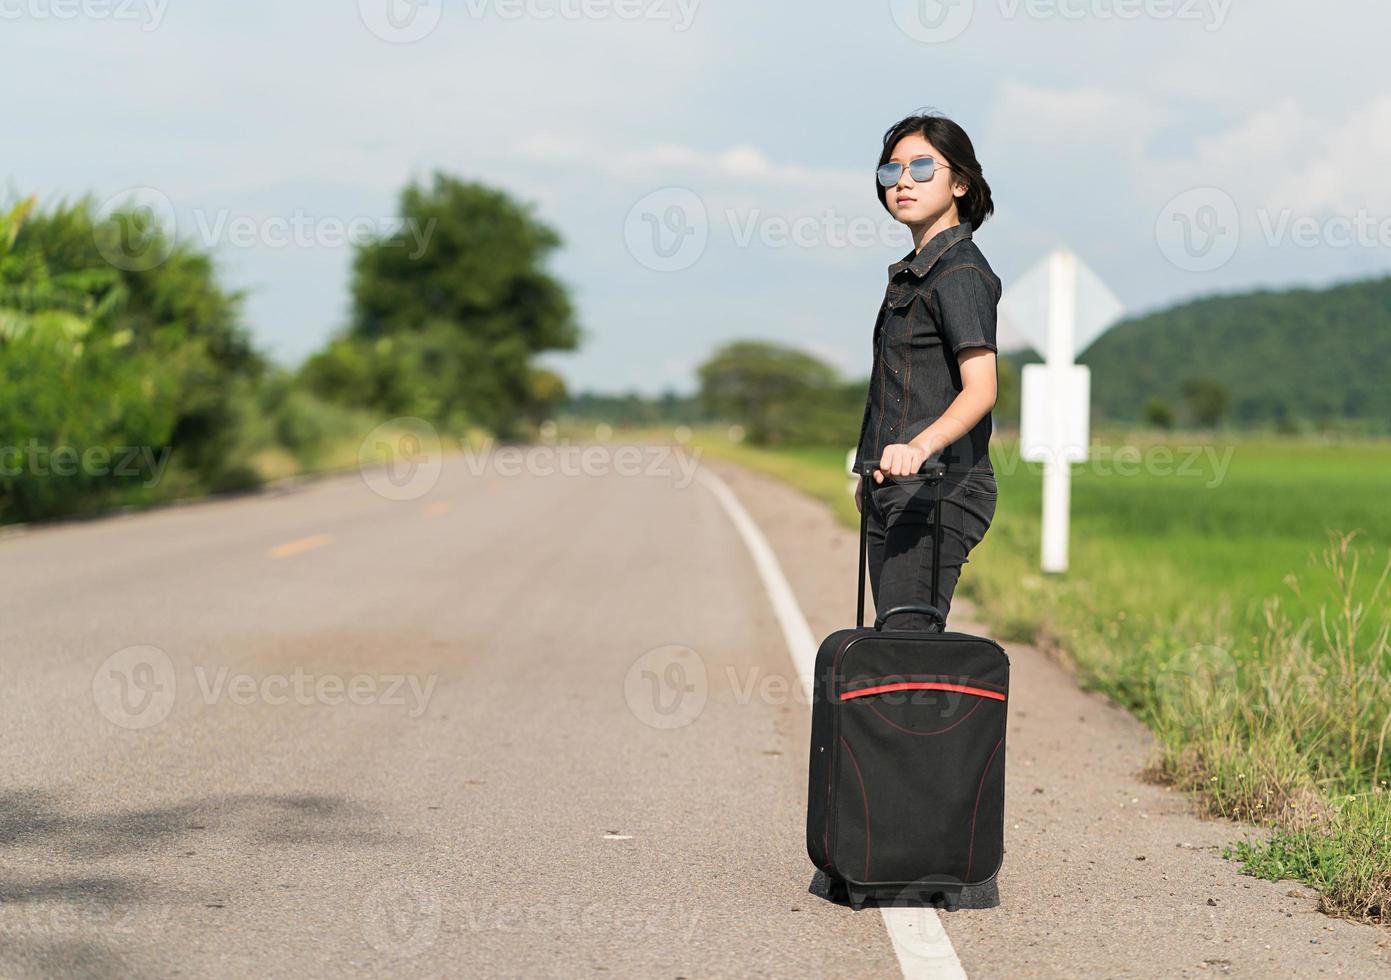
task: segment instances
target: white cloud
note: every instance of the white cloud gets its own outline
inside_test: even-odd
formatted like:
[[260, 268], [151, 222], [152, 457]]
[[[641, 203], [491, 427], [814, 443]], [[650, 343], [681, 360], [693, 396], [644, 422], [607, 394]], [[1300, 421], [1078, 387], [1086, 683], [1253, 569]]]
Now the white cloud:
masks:
[[1310, 110], [1292, 95], [1256, 105], [1217, 131], [1194, 137], [1176, 153], [1164, 140], [1180, 116], [1176, 108], [1139, 93], [1095, 88], [1049, 89], [1008, 81], [1002, 84], [990, 122], [990, 143], [995, 155], [1029, 153], [1054, 181], [1063, 162], [1082, 157], [1087, 176], [1106, 170], [1106, 184], [1097, 196], [1132, 195], [1157, 205], [1192, 187], [1215, 186], [1234, 196], [1243, 212], [1288, 210], [1298, 215], [1355, 215], [1360, 209], [1391, 217], [1391, 186], [1384, 178], [1385, 161], [1391, 158], [1391, 95], [1379, 95], [1331, 113], [1325, 106]]
[[1283, 179], [1276, 185], [1275, 200], [1266, 202], [1267, 206], [1285, 206], [1312, 212], [1329, 212], [1350, 215], [1361, 209], [1369, 209], [1384, 217], [1391, 217], [1391, 188], [1386, 179], [1386, 162], [1391, 159], [1391, 95], [1380, 95], [1363, 105], [1352, 108], [1339, 118], [1304, 118], [1293, 149], [1299, 162], [1291, 171], [1281, 167], [1279, 156], [1268, 163]]
[[1381, 95], [1338, 112], [1309, 111], [1291, 97], [1258, 107], [1221, 132], [1195, 140], [1193, 152], [1185, 157], [1149, 160], [1144, 167], [1147, 185], [1159, 196], [1170, 196], [1193, 186], [1216, 186], [1230, 193], [1243, 211], [1291, 212], [1296, 215], [1352, 215], [1367, 209], [1384, 217], [1391, 216], [1391, 190], [1384, 177], [1385, 161], [1391, 158], [1391, 96]]

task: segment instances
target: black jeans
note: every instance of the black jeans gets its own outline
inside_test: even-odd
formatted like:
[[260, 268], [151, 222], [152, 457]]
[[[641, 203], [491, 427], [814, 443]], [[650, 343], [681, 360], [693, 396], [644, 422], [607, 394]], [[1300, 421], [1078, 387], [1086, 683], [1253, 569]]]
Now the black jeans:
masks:
[[[934, 489], [921, 477], [886, 478], [882, 484], [875, 484], [872, 477], [865, 479], [868, 565], [875, 610], [882, 611], [901, 605], [934, 605], [947, 617], [956, 585], [971, 550], [983, 539], [994, 517], [999, 492], [993, 472], [973, 470], [960, 474], [948, 474], [942, 488], [943, 547], [938, 595], [932, 596], [931, 582], [935, 545], [932, 522]], [[892, 628], [926, 630], [932, 621], [923, 614], [901, 614], [888, 622]]]

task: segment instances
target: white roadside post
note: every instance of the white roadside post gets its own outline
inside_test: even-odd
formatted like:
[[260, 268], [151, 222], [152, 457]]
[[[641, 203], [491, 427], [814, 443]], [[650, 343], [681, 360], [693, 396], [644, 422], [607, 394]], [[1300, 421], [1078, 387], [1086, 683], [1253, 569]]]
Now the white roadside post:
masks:
[[1088, 459], [1090, 396], [1090, 375], [1088, 367], [1075, 364], [1076, 351], [1087, 345], [1118, 319], [1122, 309], [1118, 300], [1072, 252], [1060, 248], [1022, 278], [1002, 300], [1002, 310], [1009, 324], [1045, 356], [1045, 364], [1024, 365], [1021, 377], [1020, 455], [1023, 460], [1044, 462], [1041, 567], [1044, 572], [1064, 573], [1068, 566], [1071, 464]]

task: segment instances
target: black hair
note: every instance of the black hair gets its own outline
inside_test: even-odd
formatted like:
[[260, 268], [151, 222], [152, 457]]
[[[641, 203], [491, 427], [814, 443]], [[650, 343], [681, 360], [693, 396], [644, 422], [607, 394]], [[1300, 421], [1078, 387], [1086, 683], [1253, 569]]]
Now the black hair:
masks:
[[[956, 200], [959, 216], [978, 229], [994, 211], [991, 191], [976, 156], [972, 142], [963, 128], [949, 118], [933, 112], [919, 112], [908, 116], [891, 126], [885, 134], [878, 167], [888, 162], [897, 143], [907, 136], [921, 135], [946, 157], [945, 164], [950, 167], [953, 179], [963, 181], [968, 186], [965, 195]], [[876, 192], [885, 209], [889, 210], [886, 188], [879, 184], [876, 176]]]

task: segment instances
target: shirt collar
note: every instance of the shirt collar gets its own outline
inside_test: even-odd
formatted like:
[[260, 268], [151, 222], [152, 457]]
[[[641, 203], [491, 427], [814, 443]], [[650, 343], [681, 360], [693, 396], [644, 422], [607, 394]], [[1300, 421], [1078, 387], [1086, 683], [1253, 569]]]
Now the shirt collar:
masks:
[[935, 235], [918, 251], [911, 251], [901, 260], [888, 266], [888, 273], [890, 281], [906, 268], [915, 276], [922, 279], [948, 249], [959, 242], [972, 237], [972, 223], [963, 219], [959, 224], [940, 231]]

